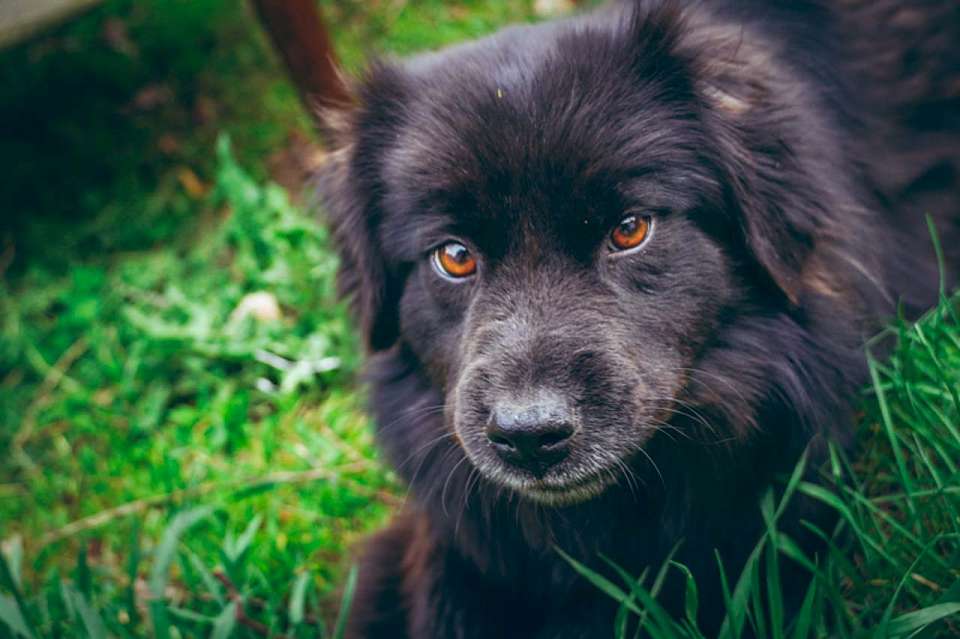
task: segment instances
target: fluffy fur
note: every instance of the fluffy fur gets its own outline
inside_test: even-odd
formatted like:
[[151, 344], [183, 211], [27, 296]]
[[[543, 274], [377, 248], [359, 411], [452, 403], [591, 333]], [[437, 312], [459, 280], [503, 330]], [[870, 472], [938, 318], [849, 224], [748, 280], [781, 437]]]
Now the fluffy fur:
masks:
[[[722, 614], [713, 549], [735, 575], [760, 531], [757, 495], [809, 447], [816, 463], [825, 436], [849, 443], [857, 391], [867, 380], [862, 342], [899, 303], [914, 313], [934, 302], [938, 272], [922, 214], [934, 214], [952, 266], [957, 264], [960, 148], [960, 6], [953, 2], [652, 0], [617, 4], [585, 16], [542, 25], [509, 28], [489, 38], [406, 61], [376, 63], [356, 85], [356, 107], [325, 119], [337, 147], [320, 176], [320, 190], [341, 255], [343, 293], [351, 299], [369, 349], [371, 406], [385, 455], [411, 487], [409, 505], [365, 551], [350, 627], [352, 637], [608, 637], [614, 606], [559, 558], [555, 546], [602, 571], [601, 553], [635, 574], [660, 563], [681, 538], [678, 556], [700, 579], [703, 624], [711, 628]], [[500, 460], [483, 434], [494, 404], [546, 389], [570, 402], [576, 424], [568, 458], [540, 475], [524, 472]], [[455, 283], [439, 276], [429, 255], [449, 239], [464, 243], [480, 261], [477, 275]], [[631, 211], [651, 216], [653, 234], [638, 251], [620, 255], [609, 248], [609, 230]], [[798, 519], [821, 516], [800, 501], [783, 523], [804, 544]], [[679, 594], [668, 588], [664, 599], [674, 606]]]

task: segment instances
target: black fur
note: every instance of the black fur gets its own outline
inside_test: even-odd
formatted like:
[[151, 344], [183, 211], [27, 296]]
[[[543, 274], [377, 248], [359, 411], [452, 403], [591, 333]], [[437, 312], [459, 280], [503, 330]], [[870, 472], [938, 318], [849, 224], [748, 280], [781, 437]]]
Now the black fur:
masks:
[[[713, 549], [735, 575], [761, 529], [757, 495], [810, 446], [816, 463], [825, 436], [849, 442], [857, 391], [867, 380], [862, 341], [901, 303], [914, 314], [934, 302], [938, 277], [922, 214], [933, 214], [956, 267], [960, 210], [960, 6], [954, 2], [651, 0], [620, 4], [566, 21], [507, 29], [486, 39], [400, 63], [377, 63], [357, 85], [357, 107], [327, 120], [339, 147], [321, 174], [320, 189], [341, 254], [343, 293], [351, 297], [370, 351], [371, 400], [381, 446], [411, 489], [410, 505], [367, 549], [350, 628], [353, 637], [609, 637], [613, 620], [613, 602], [577, 577], [554, 546], [601, 570], [601, 553], [635, 574], [659, 564], [681, 538], [679, 557], [701, 580], [702, 622], [711, 628], [722, 614]], [[536, 477], [499, 461], [483, 434], [493, 403], [545, 388], [574, 405], [577, 427], [568, 459]], [[480, 260], [477, 275], [456, 283], [439, 276], [430, 258], [433, 249], [451, 239], [464, 243]], [[653, 235], [637, 253], [612, 254], [608, 232], [631, 211], [652, 216]], [[799, 536], [797, 518], [818, 516], [801, 503], [783, 522]]]

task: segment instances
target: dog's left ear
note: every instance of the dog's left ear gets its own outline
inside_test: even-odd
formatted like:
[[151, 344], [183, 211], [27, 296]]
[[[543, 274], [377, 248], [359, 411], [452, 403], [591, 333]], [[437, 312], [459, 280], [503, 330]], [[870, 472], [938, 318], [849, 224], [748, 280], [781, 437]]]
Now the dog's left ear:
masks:
[[724, 25], [691, 13], [685, 16], [677, 46], [694, 79], [693, 88], [703, 105], [702, 116], [710, 136], [719, 146], [714, 159], [727, 185], [727, 207], [736, 218], [746, 249], [761, 272], [786, 298], [796, 305], [803, 291], [803, 269], [818, 237], [838, 226], [833, 221], [851, 211], [842, 187], [848, 170], [829, 124], [820, 119], [824, 109], [805, 81], [775, 57], [773, 44], [766, 43], [740, 25]]
[[318, 190], [340, 259], [338, 286], [340, 295], [350, 301], [352, 310], [359, 320], [362, 335], [369, 351], [386, 350], [395, 343], [399, 335], [398, 307], [401, 290], [401, 279], [384, 260], [380, 240], [380, 232], [383, 216], [381, 167], [386, 142], [391, 139], [403, 110], [404, 86], [400, 70], [385, 64], [375, 64], [353, 88], [354, 105], [343, 109], [322, 112], [320, 118], [321, 128], [332, 149], [318, 175]]

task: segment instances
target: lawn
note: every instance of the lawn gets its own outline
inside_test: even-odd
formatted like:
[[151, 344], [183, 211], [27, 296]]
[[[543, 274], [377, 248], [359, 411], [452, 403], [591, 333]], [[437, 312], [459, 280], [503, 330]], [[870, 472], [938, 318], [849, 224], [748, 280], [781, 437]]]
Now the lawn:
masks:
[[[336, 262], [302, 179], [323, 158], [296, 97], [246, 6], [231, 0], [115, 0], [44, 37], [0, 54], [0, 203], [0, 499], [0, 637], [336, 636], [341, 602], [349, 603], [351, 547], [403, 502], [404, 490], [380, 464], [362, 408], [357, 337], [333, 286]], [[860, 447], [852, 459], [836, 451], [820, 486], [787, 479], [760, 504], [772, 524], [747, 572], [730, 577], [728, 637], [739, 637], [744, 627], [768, 637], [956, 636], [960, 631], [960, 333], [956, 299], [945, 290], [942, 303], [918, 324], [896, 323], [888, 333], [899, 342], [892, 358], [874, 363], [875, 384], [863, 392]], [[534, 18], [527, 2], [323, 0], [344, 65], [356, 71], [368, 52], [405, 54], [483, 34], [504, 23]], [[826, 502], [842, 514], [826, 557], [806, 558], [774, 526], [778, 507], [798, 491]], [[642, 622], [652, 637], [698, 637], [686, 621], [666, 619], [647, 595], [657, 591], [656, 569], [642, 581], [609, 582], [586, 575], [622, 603], [623, 634]], [[809, 563], [813, 579], [800, 616], [784, 620], [777, 584], [775, 555]]]

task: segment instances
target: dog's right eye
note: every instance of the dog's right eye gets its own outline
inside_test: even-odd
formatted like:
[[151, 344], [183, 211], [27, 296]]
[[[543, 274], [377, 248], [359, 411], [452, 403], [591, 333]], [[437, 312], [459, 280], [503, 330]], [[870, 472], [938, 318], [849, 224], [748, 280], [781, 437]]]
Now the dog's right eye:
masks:
[[629, 215], [619, 222], [617, 226], [612, 230], [610, 237], [611, 243], [617, 251], [627, 251], [638, 247], [644, 243], [649, 237], [652, 223], [650, 218], [645, 216]]
[[477, 269], [477, 261], [468, 248], [459, 242], [452, 241], [444, 244], [435, 250], [433, 256], [433, 262], [436, 269], [444, 276], [455, 279], [461, 279], [473, 275]]

